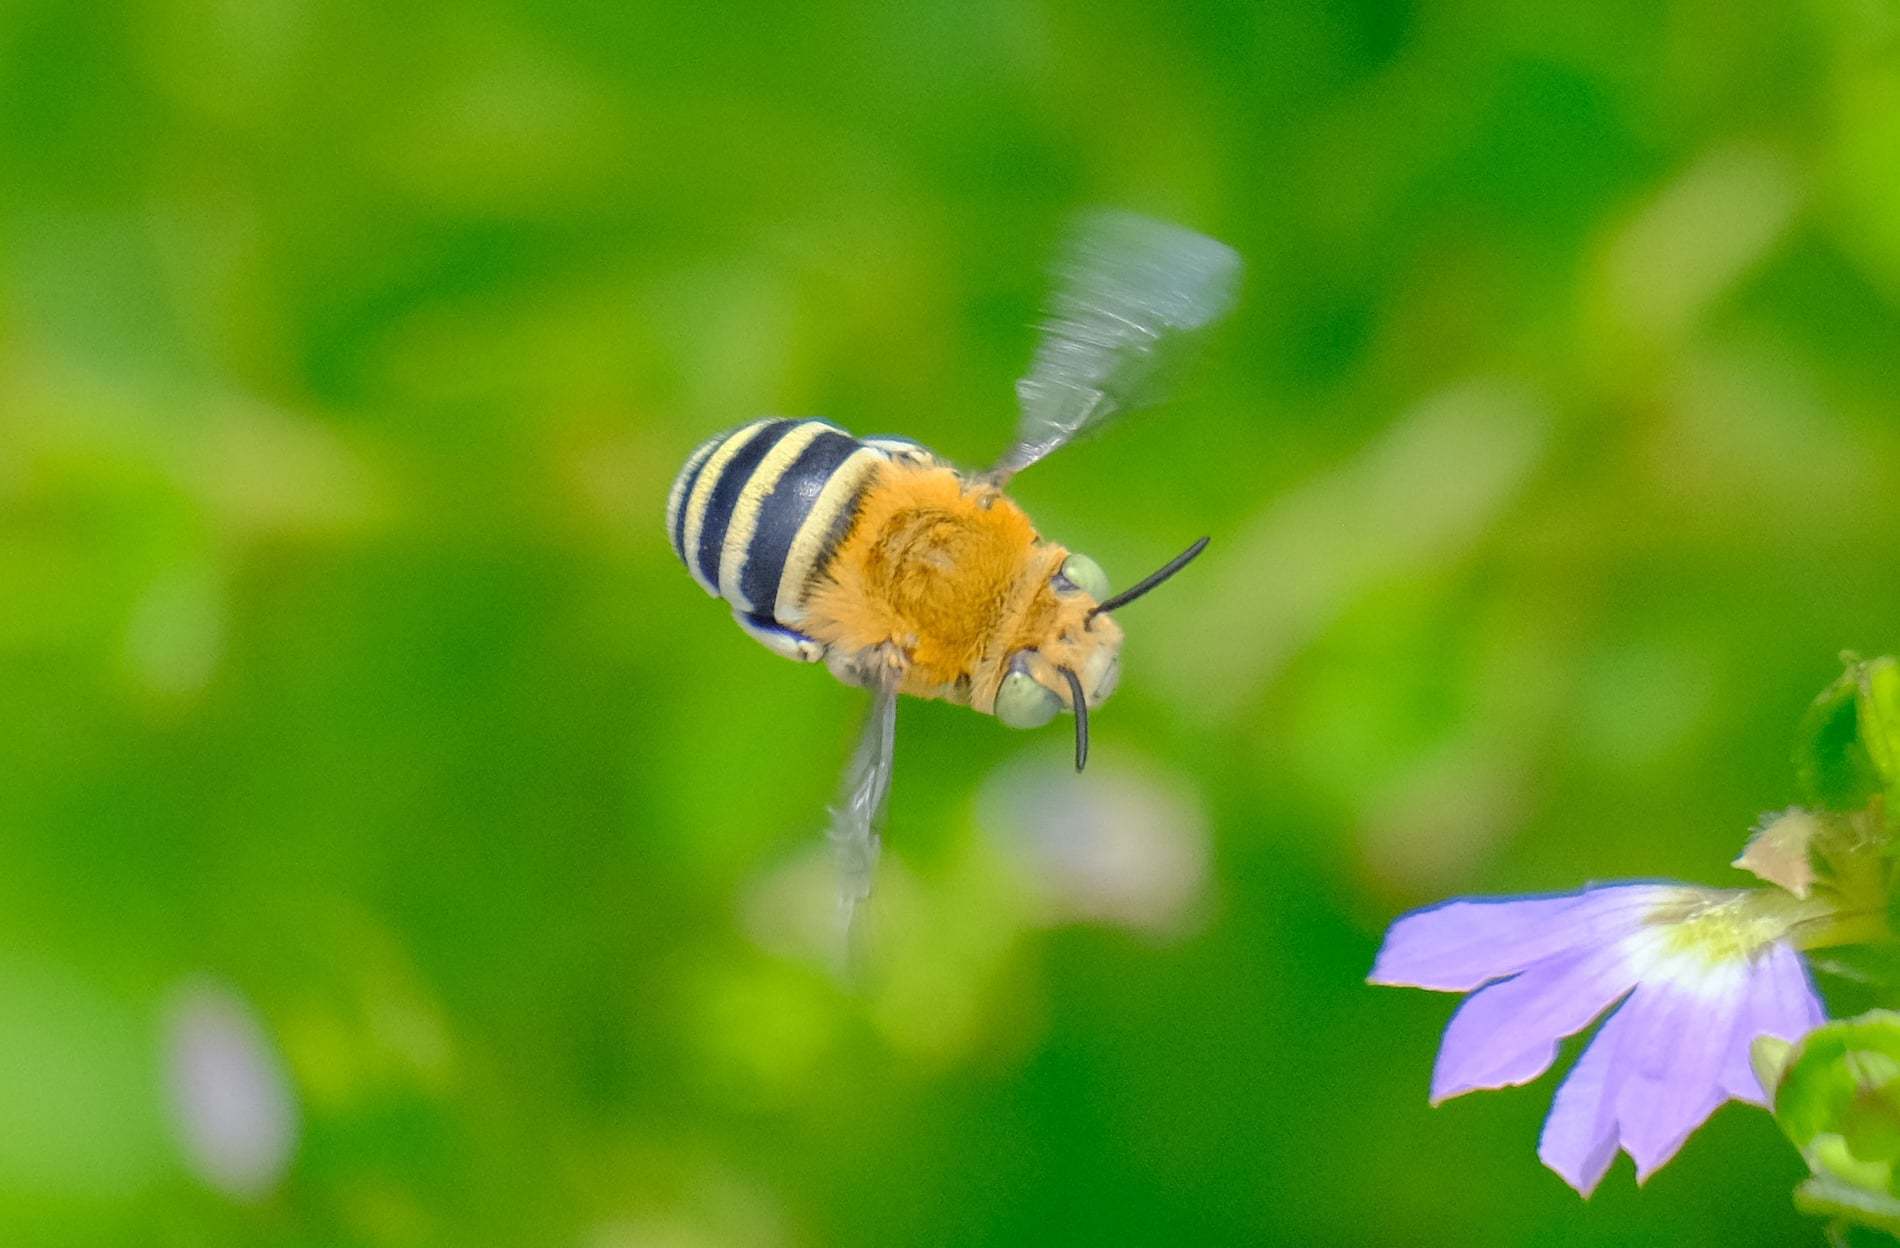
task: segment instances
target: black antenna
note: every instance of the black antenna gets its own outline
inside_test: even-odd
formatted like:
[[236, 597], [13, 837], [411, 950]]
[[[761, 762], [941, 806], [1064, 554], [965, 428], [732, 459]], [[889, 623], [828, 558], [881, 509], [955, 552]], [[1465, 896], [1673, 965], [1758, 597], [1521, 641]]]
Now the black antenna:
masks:
[[1144, 595], [1174, 575], [1200, 554], [1209, 543], [1210, 538], [1204, 536], [1161, 568], [1131, 587], [1096, 605], [1089, 613], [1089, 619], [1097, 614], [1118, 608]]
[[1075, 767], [1078, 774], [1084, 770], [1088, 753], [1088, 713], [1085, 695], [1077, 675], [1067, 667], [1058, 668], [1071, 689], [1076, 727]]

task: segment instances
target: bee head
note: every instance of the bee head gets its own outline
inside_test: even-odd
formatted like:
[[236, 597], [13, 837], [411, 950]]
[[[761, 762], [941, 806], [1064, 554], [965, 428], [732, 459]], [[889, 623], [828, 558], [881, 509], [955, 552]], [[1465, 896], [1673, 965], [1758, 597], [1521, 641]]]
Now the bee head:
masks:
[[1052, 546], [1033, 574], [1042, 578], [1008, 653], [1003, 656], [989, 708], [1007, 727], [1040, 728], [1065, 708], [1076, 716], [1076, 770], [1084, 767], [1088, 749], [1088, 711], [1106, 700], [1118, 683], [1123, 632], [1107, 613], [1145, 594], [1186, 565], [1204, 549], [1208, 539], [1203, 538], [1158, 571], [1119, 594], [1110, 595], [1106, 573], [1089, 557]]

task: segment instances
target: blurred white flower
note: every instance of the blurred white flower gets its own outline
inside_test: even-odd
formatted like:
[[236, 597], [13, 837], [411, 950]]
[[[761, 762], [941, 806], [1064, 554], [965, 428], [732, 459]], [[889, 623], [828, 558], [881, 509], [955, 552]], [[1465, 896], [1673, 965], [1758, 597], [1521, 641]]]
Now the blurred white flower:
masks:
[[1029, 758], [1005, 766], [991, 776], [979, 794], [978, 825], [1019, 870], [1034, 894], [1036, 917], [1045, 922], [1101, 922], [1159, 934], [1177, 934], [1189, 925], [1207, 886], [1209, 847], [1207, 819], [1190, 786], [1168, 777], [1100, 763], [1079, 777], [1064, 760]]
[[253, 1010], [231, 990], [212, 981], [195, 980], [179, 988], [164, 1013], [162, 1043], [168, 1114], [188, 1168], [210, 1188], [237, 1200], [258, 1200], [268, 1195], [280, 1182], [294, 1153], [299, 1129], [298, 1108], [281, 1060]]

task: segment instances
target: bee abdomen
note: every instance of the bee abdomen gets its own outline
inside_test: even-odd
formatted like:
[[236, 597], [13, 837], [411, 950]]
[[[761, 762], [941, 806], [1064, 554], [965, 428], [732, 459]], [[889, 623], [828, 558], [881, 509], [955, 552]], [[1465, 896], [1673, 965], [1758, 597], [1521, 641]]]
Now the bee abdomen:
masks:
[[675, 480], [668, 500], [667, 525], [676, 552], [703, 589], [730, 602], [737, 612], [788, 626], [800, 623], [808, 586], [824, 573], [840, 542], [849, 534], [861, 500], [879, 467], [889, 461], [893, 452], [854, 438], [818, 420], [761, 420], [713, 438], [695, 450]]

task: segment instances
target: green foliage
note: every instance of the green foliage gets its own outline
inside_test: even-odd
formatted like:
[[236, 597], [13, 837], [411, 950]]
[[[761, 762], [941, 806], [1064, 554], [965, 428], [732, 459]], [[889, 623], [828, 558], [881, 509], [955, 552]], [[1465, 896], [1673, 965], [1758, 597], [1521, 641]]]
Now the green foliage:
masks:
[[1858, 811], [1878, 796], [1892, 805], [1900, 793], [1900, 663], [1890, 656], [1865, 662], [1849, 655], [1845, 672], [1815, 700], [1801, 722], [1795, 753], [1796, 771], [1810, 802], [1837, 811]]
[[1874, 1011], [1849, 1020], [1831, 1022], [1809, 1034], [1789, 1053], [1757, 1060], [1770, 1072], [1779, 1064], [1773, 1107], [1778, 1122], [1808, 1161], [1816, 1176], [1801, 1188], [1796, 1199], [1804, 1211], [1900, 1233], [1900, 1049], [1900, 1012]]
[[[1529, 892], [1639, 874], [1726, 885], [1738, 827], [1788, 800], [1787, 729], [1842, 647], [1900, 648], [1900, 581], [1879, 545], [1899, 530], [1900, 55], [1882, 5], [957, 0], [789, 5], [148, 0], [136, 5], [0, 4], [0, 1130], [0, 1241], [14, 1246], [677, 1244], [716, 1248], [937, 1244], [1786, 1245], [1811, 1232], [1784, 1197], [1801, 1164], [1761, 1115], [1723, 1113], [1639, 1194], [1621, 1168], [1584, 1208], [1533, 1157], [1539, 1096], [1424, 1105], [1442, 1016], [1360, 986], [1388, 918], [1453, 893]], [[1007, 442], [1051, 245], [1073, 211], [1106, 203], [1180, 220], [1234, 245], [1250, 265], [1241, 303], [1180, 400], [1039, 465], [1012, 485], [1042, 530], [1127, 578], [1209, 532], [1209, 554], [1130, 617], [1122, 688], [1098, 716], [1091, 774], [1050, 790], [1062, 810], [1126, 772], [1176, 797], [1147, 807], [1163, 853], [1105, 852], [1075, 868], [1095, 906], [1052, 895], [980, 800], [994, 776], [1067, 749], [939, 704], [902, 707], [885, 877], [890, 982], [866, 997], [843, 991], [800, 935], [830, 915], [814, 843], [863, 706], [849, 689], [763, 653], [683, 573], [658, 529], [670, 475], [701, 438], [762, 413], [815, 414], [982, 464]], [[303, 1125], [282, 1187], [255, 1207], [216, 1196], [190, 1174], [159, 1097], [157, 1005], [197, 975], [224, 982], [253, 1006], [293, 1081]], [[1174, 925], [1128, 923], [1126, 898], [1175, 879]]]
[[1857, 1227], [1900, 1237], [1900, 1202], [1888, 1195], [1827, 1175], [1817, 1175], [1802, 1182], [1796, 1189], [1795, 1204], [1804, 1213], [1833, 1222], [1837, 1242], [1853, 1242], [1846, 1239], [1849, 1228]]
[[1793, 807], [1762, 818], [1734, 865], [1806, 902], [1812, 896], [1820, 909], [1803, 924], [1803, 944], [1828, 951], [1828, 958], [1857, 979], [1886, 988], [1900, 987], [1900, 958], [1894, 957], [1896, 848], [1900, 843], [1900, 826], [1893, 821], [1896, 766], [1895, 742], [1900, 742], [1900, 667], [1891, 656], [1864, 662], [1849, 655], [1847, 670], [1811, 704], [1797, 736], [1796, 765], [1813, 808]]
[[1886, 785], [1884, 792], [1889, 805], [1900, 809], [1900, 758], [1900, 662], [1892, 657], [1886, 657], [1863, 666], [1858, 706], [1861, 735], [1869, 760]]

